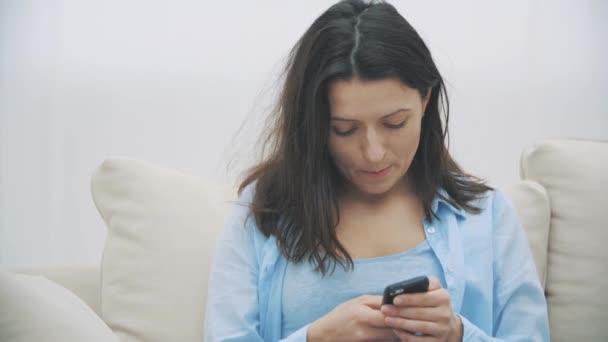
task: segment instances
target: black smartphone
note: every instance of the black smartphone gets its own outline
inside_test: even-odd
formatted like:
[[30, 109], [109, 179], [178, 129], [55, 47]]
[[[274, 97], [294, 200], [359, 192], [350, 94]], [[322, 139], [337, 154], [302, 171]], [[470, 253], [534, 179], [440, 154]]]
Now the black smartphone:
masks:
[[429, 280], [427, 276], [419, 276], [417, 277], [395, 283], [387, 286], [384, 291], [383, 298], [383, 304], [392, 304], [395, 297], [401, 294], [408, 293], [412, 293], [427, 292], [429, 284]]

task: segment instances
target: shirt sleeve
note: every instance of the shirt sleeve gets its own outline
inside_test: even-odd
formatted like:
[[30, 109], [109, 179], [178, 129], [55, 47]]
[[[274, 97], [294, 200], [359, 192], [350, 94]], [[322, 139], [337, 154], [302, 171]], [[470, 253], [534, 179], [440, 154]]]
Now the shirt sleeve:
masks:
[[[259, 263], [257, 250], [261, 247], [262, 235], [255, 225], [252, 218], [248, 218], [249, 208], [247, 204], [236, 204], [229, 215], [221, 235], [217, 242], [209, 278], [204, 327], [204, 341], [208, 342], [225, 341], [260, 342], [264, 341], [260, 333], [260, 326], [258, 298], [258, 281]], [[306, 342], [307, 325], [281, 341], [290, 342]]]
[[502, 193], [497, 191], [493, 198], [492, 205], [494, 230], [493, 235], [494, 264], [493, 337], [489, 336], [464, 317], [461, 317], [463, 324], [463, 341], [467, 342], [480, 341], [550, 341], [547, 305], [543, 290], [540, 284], [536, 269], [527, 238], [513, 206]]

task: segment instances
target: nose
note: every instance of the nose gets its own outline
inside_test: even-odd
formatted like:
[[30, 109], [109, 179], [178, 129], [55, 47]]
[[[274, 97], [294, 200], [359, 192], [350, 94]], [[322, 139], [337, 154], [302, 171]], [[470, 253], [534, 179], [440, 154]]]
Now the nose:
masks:
[[378, 163], [382, 161], [385, 156], [386, 150], [384, 146], [382, 137], [373, 129], [369, 129], [366, 135], [366, 140], [364, 148], [364, 156], [367, 162], [372, 163]]

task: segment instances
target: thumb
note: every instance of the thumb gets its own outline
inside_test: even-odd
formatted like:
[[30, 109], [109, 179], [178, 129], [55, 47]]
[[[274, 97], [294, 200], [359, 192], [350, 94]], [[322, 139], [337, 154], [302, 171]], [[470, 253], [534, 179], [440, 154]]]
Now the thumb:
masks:
[[441, 284], [437, 278], [433, 276], [429, 276], [429, 285], [428, 290], [429, 292], [435, 290], [441, 289], [442, 288]]
[[359, 302], [373, 309], [375, 309], [379, 310], [382, 304], [382, 296], [376, 295], [364, 295], [357, 298]]

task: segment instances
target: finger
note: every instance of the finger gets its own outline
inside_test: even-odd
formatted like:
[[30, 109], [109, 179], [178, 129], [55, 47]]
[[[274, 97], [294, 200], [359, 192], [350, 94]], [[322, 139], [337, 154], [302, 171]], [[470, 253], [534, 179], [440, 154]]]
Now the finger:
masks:
[[390, 327], [395, 329], [404, 330], [408, 332], [414, 332], [432, 336], [441, 336], [443, 332], [442, 325], [435, 322], [414, 320], [406, 319], [398, 317], [385, 317], [385, 323], [387, 327]]
[[363, 304], [370, 308], [376, 310], [380, 310], [383, 304], [381, 302], [379, 303], [367, 303]]
[[374, 307], [379, 309], [382, 304], [382, 296], [374, 295], [364, 295], [357, 297], [355, 300], [361, 303], [371, 307]]
[[442, 288], [441, 284], [437, 278], [433, 276], [428, 276], [429, 282], [428, 292]]
[[446, 289], [440, 288], [428, 292], [420, 293], [403, 294], [396, 297], [393, 302], [395, 306], [411, 306], [430, 307], [434, 307], [448, 305], [450, 304], [450, 298], [449, 293]]
[[381, 311], [373, 309], [367, 309], [362, 317], [363, 322], [372, 327], [381, 328], [387, 328], [386, 324], [385, 323], [385, 316]]
[[368, 338], [368, 340], [377, 341], [390, 341], [394, 340], [397, 336], [395, 330], [391, 328], [381, 328], [371, 327], [366, 330], [366, 334]]
[[436, 337], [430, 336], [418, 335], [416, 334], [401, 330], [395, 329], [394, 332], [401, 341], [414, 342], [427, 342], [434, 341]]
[[415, 320], [428, 321], [440, 322], [447, 321], [451, 318], [450, 311], [440, 307], [402, 307], [391, 305], [382, 305], [381, 312], [386, 316], [392, 316]]

